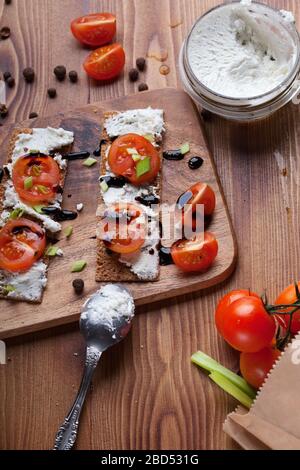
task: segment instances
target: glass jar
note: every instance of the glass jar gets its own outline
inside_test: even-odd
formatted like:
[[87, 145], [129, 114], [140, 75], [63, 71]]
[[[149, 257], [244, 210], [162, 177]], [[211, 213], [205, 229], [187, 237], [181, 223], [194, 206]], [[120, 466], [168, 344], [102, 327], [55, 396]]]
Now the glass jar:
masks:
[[[193, 71], [190, 63], [188, 54], [190, 41], [195, 28], [201, 27], [201, 23], [206, 16], [217, 10], [221, 11], [222, 8], [226, 8], [229, 4], [237, 4], [240, 0], [225, 3], [210, 10], [197, 20], [194, 24], [188, 36], [184, 42], [181, 49], [179, 59], [179, 69], [181, 80], [185, 89], [195, 102], [205, 109], [213, 113], [221, 116], [227, 119], [239, 121], [252, 121], [265, 118], [269, 116], [295, 98], [300, 93], [300, 37], [294, 22], [288, 21], [281, 15], [279, 11], [268, 6], [257, 2], [253, 2], [247, 7], [249, 13], [258, 17], [263, 14], [269, 20], [273, 21], [278, 28], [284, 27], [292, 42], [296, 52], [296, 56], [294, 64], [292, 68], [279, 85], [267, 92], [258, 96], [252, 96], [248, 98], [237, 98], [220, 94], [210, 89], [206, 86], [198, 79]], [[276, 34], [276, 26], [273, 33]]]

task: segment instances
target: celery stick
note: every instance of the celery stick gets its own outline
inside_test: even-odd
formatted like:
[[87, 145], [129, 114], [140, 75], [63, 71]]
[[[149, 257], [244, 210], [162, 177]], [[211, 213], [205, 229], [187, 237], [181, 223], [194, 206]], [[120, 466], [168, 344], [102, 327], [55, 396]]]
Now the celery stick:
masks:
[[223, 366], [213, 359], [204, 353], [199, 351], [194, 353], [191, 358], [192, 362], [204, 369], [212, 373], [217, 372], [222, 375], [226, 378], [233, 384], [250, 397], [255, 399], [256, 394], [255, 390], [241, 377]]
[[253, 402], [252, 398], [251, 398], [238, 387], [220, 373], [214, 371], [209, 375], [210, 379], [214, 382], [221, 388], [236, 399], [243, 405], [249, 409], [251, 406]]

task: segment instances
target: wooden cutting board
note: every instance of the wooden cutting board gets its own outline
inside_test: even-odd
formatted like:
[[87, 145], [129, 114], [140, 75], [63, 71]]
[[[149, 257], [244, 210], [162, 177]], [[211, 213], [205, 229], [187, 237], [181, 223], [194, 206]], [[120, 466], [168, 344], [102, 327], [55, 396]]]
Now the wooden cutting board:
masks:
[[[197, 181], [207, 182], [214, 188], [217, 200], [216, 210], [209, 228], [216, 235], [219, 242], [219, 254], [213, 267], [207, 273], [187, 275], [181, 272], [174, 266], [161, 267], [161, 279], [153, 283], [131, 283], [129, 287], [133, 293], [137, 306], [195, 291], [199, 291], [224, 281], [233, 271], [237, 256], [235, 238], [227, 208], [213, 160], [207, 147], [204, 132], [195, 107], [189, 97], [182, 91], [170, 88], [166, 88], [127, 97], [116, 100], [93, 104], [80, 109], [46, 118], [40, 118], [0, 129], [1, 164], [5, 163], [6, 153], [10, 133], [14, 127], [62, 127], [75, 133], [74, 150], [87, 150], [93, 153], [99, 143], [102, 113], [109, 110], [124, 110], [150, 106], [164, 109], [167, 130], [163, 149], [176, 149], [184, 142], [189, 141], [191, 148], [191, 154], [186, 156], [184, 160], [179, 162], [163, 161], [163, 192], [162, 203], [174, 203], [180, 194]], [[95, 282], [96, 241], [92, 238], [95, 234], [96, 222], [96, 201], [98, 189], [99, 165], [86, 169], [80, 161], [72, 161], [69, 165], [64, 194], [64, 208], [75, 209], [77, 203], [84, 203], [84, 209], [72, 224], [74, 228], [73, 236], [68, 240], [62, 235], [58, 245], [64, 250], [64, 257], [52, 260], [49, 270], [48, 285], [41, 305], [36, 305], [0, 300], [0, 338], [6, 338], [71, 322], [78, 320], [81, 306], [86, 298], [101, 286]], [[73, 261], [78, 259], [85, 259], [89, 264], [81, 274], [71, 274], [70, 267]], [[73, 292], [72, 282], [77, 276], [85, 281], [85, 294], [79, 297]], [[189, 158], [198, 154], [204, 159], [204, 163], [200, 169], [193, 171], [187, 165]]]

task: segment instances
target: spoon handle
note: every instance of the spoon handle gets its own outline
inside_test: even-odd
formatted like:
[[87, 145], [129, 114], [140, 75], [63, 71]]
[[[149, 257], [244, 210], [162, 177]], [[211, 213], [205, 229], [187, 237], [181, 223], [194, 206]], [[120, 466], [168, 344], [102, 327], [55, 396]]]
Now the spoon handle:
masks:
[[87, 347], [85, 365], [84, 373], [78, 393], [73, 405], [56, 435], [54, 449], [52, 450], [71, 450], [76, 440], [77, 436], [80, 416], [86, 396], [88, 390], [90, 385], [93, 374], [101, 356], [102, 352], [91, 346]]

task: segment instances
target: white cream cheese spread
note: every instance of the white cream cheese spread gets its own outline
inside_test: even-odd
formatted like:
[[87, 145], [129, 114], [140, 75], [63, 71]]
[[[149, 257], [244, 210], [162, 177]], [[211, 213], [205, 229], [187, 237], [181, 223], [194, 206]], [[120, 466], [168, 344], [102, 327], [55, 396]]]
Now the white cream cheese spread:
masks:
[[[160, 240], [159, 225], [159, 217], [157, 213], [150, 208], [141, 205], [142, 210], [148, 217], [148, 235], [140, 251], [129, 255], [121, 255], [119, 261], [127, 266], [140, 280], [153, 280], [157, 278], [159, 271], [159, 260], [158, 245]], [[104, 125], [110, 137], [115, 137], [129, 133], [135, 133], [141, 135], [153, 135], [157, 141], [161, 141], [164, 130], [164, 125], [163, 110], [157, 109], [148, 108], [144, 109], [131, 110], [119, 113], [112, 117], [106, 120]], [[105, 191], [101, 190], [102, 196], [106, 206], [117, 203], [124, 202], [132, 203], [139, 205], [136, 201], [137, 197], [146, 195], [151, 193], [158, 197], [157, 192], [157, 188], [153, 185], [142, 186], [138, 187], [127, 183], [121, 188], [109, 188]], [[108, 166], [106, 175], [114, 175]]]
[[131, 110], [119, 113], [106, 120], [105, 127], [109, 137], [115, 137], [131, 133], [135, 133], [143, 136], [148, 134], [153, 135], [160, 140], [164, 130], [164, 125], [163, 110], [150, 108]]
[[[72, 144], [74, 140], [74, 133], [61, 128], [57, 129], [49, 127], [47, 128], [36, 128], [32, 130], [32, 134], [20, 134], [17, 139], [12, 156], [12, 162], [7, 165], [8, 170], [12, 175], [12, 169], [15, 162], [27, 153], [34, 150], [47, 154], [61, 148]], [[57, 232], [61, 230], [61, 224], [52, 220], [49, 216], [36, 212], [32, 207], [21, 201], [13, 186], [10, 179], [5, 186], [5, 191], [3, 203], [4, 209], [0, 217], [0, 224], [3, 225], [9, 216], [8, 209], [22, 209], [26, 214], [31, 215], [42, 222], [44, 227], [51, 232]], [[67, 160], [63, 159], [59, 153], [55, 153], [54, 159], [62, 170], [66, 170], [67, 166]], [[61, 207], [62, 198], [61, 194], [57, 194], [55, 199], [51, 204], [58, 207]]]
[[86, 302], [83, 307], [83, 311], [80, 317], [92, 325], [101, 324], [111, 331], [114, 329], [114, 322], [122, 317], [126, 318], [128, 322], [134, 317], [134, 310], [135, 308], [133, 299], [130, 293], [124, 289], [121, 289], [118, 285], [112, 284], [108, 284], [103, 287]]
[[47, 282], [47, 265], [42, 261], [37, 261], [29, 270], [23, 273], [10, 273], [0, 270], [0, 293], [9, 287], [10, 291], [5, 295], [9, 299], [18, 299], [30, 301], [32, 302], [39, 301], [42, 295], [43, 290], [46, 286]]
[[[239, 3], [229, 3], [206, 14], [195, 26], [190, 35], [187, 51], [188, 60], [192, 71], [197, 79], [211, 91], [220, 95], [232, 98], [251, 98], [266, 94], [282, 84], [292, 71], [296, 62], [297, 54], [295, 43], [288, 31], [288, 24], [294, 21], [293, 13], [282, 10], [281, 12], [272, 11], [272, 15], [260, 13], [251, 8], [251, 0], [243, 0]], [[287, 27], [283, 26], [285, 21]]]

